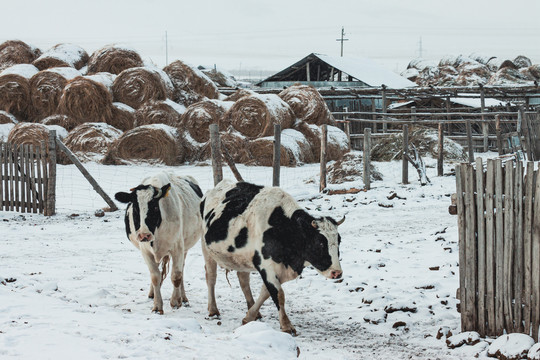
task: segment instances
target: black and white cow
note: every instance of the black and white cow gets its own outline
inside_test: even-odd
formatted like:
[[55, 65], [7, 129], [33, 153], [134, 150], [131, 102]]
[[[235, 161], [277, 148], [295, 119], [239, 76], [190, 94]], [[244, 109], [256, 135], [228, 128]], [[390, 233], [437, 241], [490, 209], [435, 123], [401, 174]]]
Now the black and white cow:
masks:
[[[150, 271], [151, 283], [149, 297], [155, 299], [152, 311], [163, 314], [163, 304], [160, 288], [165, 277], [169, 258], [172, 259], [171, 278], [174, 288], [170, 301], [171, 307], [176, 308], [181, 306], [183, 302], [187, 302], [183, 281], [184, 258], [187, 252], [202, 237], [202, 221], [199, 213], [199, 204], [203, 195], [195, 179], [190, 176], [178, 176], [171, 173], [162, 172], [143, 180], [141, 184], [127, 192], [117, 192], [114, 197], [120, 202], [128, 204], [125, 215], [125, 225], [127, 236], [132, 243], [139, 249]], [[160, 262], [162, 266], [161, 274], [159, 268]]]
[[[315, 218], [302, 209], [292, 197], [280, 188], [274, 187], [264, 187], [244, 182], [235, 183], [224, 180], [206, 194], [200, 206], [205, 228], [203, 243], [203, 254], [205, 258], [208, 290], [208, 308], [210, 316], [219, 314], [216, 303], [214, 290], [216, 279], [217, 264], [226, 269], [238, 271], [241, 286], [248, 303], [248, 312], [243, 320], [243, 324], [255, 320], [259, 315], [259, 310], [264, 301], [270, 296], [278, 308], [281, 331], [296, 334], [296, 332], [285, 312], [285, 298], [281, 284], [300, 276], [305, 266], [310, 264], [320, 273], [329, 279], [339, 279], [342, 274], [339, 258], [340, 235], [337, 228], [344, 220], [337, 222], [329, 217]], [[258, 271], [264, 283], [258, 300], [254, 303], [249, 286], [249, 275], [250, 271]]]

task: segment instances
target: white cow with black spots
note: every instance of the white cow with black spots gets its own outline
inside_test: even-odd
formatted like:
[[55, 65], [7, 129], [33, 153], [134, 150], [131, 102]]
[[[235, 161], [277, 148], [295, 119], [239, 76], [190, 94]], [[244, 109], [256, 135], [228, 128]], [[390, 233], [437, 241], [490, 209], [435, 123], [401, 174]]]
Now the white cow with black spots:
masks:
[[[172, 261], [171, 272], [171, 278], [174, 288], [170, 301], [171, 307], [176, 308], [187, 302], [183, 281], [184, 260], [188, 250], [199, 240], [202, 234], [202, 222], [199, 213], [199, 204], [203, 195], [195, 179], [190, 176], [179, 176], [166, 172], [162, 172], [142, 180], [141, 184], [127, 192], [117, 192], [114, 197], [120, 202], [128, 204], [125, 215], [125, 225], [127, 236], [134, 246], [139, 249], [150, 271], [151, 283], [149, 297], [154, 299], [152, 311], [163, 314], [163, 302], [160, 289], [162, 282], [166, 276], [169, 257]], [[163, 267], [160, 273], [159, 264]]]

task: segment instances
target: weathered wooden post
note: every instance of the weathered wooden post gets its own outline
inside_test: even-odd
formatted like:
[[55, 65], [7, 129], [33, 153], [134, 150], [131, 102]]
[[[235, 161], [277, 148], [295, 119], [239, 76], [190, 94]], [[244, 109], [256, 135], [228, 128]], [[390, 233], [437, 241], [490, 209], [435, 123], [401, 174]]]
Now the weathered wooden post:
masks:
[[[386, 86], [384, 85], [382, 85], [382, 106], [383, 120], [386, 120], [387, 107], [386, 100]], [[383, 122], [383, 133], [387, 133], [387, 128], [388, 124], [385, 122]]]
[[482, 86], [481, 89], [481, 117], [482, 123], [483, 143], [483, 152], [487, 152], [488, 150], [488, 139], [489, 133], [488, 128], [488, 124], [485, 120], [484, 111], [485, 113], [485, 92]]
[[471, 122], [468, 118], [468, 120], [466, 120], [466, 131], [467, 135], [468, 153], [468, 157], [469, 163], [473, 163], [474, 161], [474, 151], [473, 147], [472, 134]]
[[372, 112], [373, 126], [373, 133], [377, 133], [377, 117], [376, 113], [377, 111], [375, 98], [371, 98]]
[[275, 124], [274, 129], [273, 164], [273, 186], [280, 187], [280, 158], [281, 152], [280, 154], [281, 148], [281, 124]]
[[416, 106], [412, 106], [411, 109], [411, 119], [413, 123], [416, 122], [417, 119], [416, 114], [417, 111]]
[[50, 216], [55, 215], [56, 184], [56, 164], [57, 160], [56, 147], [56, 131], [50, 129], [48, 139], [48, 160], [49, 170], [47, 186], [47, 201], [46, 206], [44, 210], [44, 216]]
[[320, 192], [321, 192], [326, 188], [327, 184], [326, 160], [327, 142], [327, 125], [325, 124], [321, 126], [322, 133], [321, 131], [321, 142], [320, 165]]
[[[451, 112], [451, 107], [450, 98], [451, 97], [447, 96], [445, 101], [446, 105], [446, 112], [449, 114]], [[449, 137], [452, 133], [452, 124], [449, 122], [447, 126], [447, 130]], [[447, 116], [447, 120], [451, 120], [451, 116], [449, 115]]]
[[496, 123], [496, 129], [497, 145], [499, 157], [500, 156], [504, 154], [503, 149], [503, 145], [501, 129], [500, 116], [498, 113], [495, 117]]
[[371, 128], [365, 128], [364, 131], [363, 157], [363, 177], [364, 185], [366, 190], [370, 190], [370, 168], [371, 146]]
[[441, 121], [438, 125], [438, 153], [437, 166], [437, 170], [438, 176], [443, 176], [443, 172], [444, 148], [444, 139], [443, 128], [443, 124]]
[[403, 125], [403, 137], [402, 158], [402, 183], [404, 184], [408, 184], [408, 163], [407, 154], [409, 145], [408, 142], [408, 125], [404, 124], [406, 125]]
[[218, 124], [210, 124], [210, 138], [211, 152], [213, 172], [214, 184], [215, 185], [220, 182], [223, 178], [222, 166], [221, 151]]

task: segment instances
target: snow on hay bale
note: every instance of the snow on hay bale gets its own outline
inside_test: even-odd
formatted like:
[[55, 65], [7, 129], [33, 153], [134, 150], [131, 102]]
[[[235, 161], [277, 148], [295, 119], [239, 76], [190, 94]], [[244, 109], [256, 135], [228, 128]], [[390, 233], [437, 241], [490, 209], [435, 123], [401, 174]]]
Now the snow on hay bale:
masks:
[[1, 111], [0, 109], [0, 124], [14, 124], [14, 125], [18, 123], [18, 121], [15, 116], [5, 111]]
[[[403, 145], [403, 138], [402, 133], [396, 133], [380, 139], [372, 148], [371, 157], [373, 161], [391, 161], [400, 158]], [[420, 155], [424, 156], [428, 155], [435, 158], [438, 153], [438, 139], [437, 130], [417, 128], [411, 130], [409, 134], [409, 144], [413, 144], [417, 148]], [[443, 146], [443, 155], [445, 160], [454, 161], [467, 161], [467, 155], [461, 146], [445, 136]]]
[[459, 76], [456, 79], [456, 84], [464, 86], [477, 85], [481, 84], [482, 85], [486, 84], [488, 80], [491, 76], [491, 72], [487, 66], [480, 63], [473, 63], [475, 64], [468, 63], [464, 63], [458, 67]]
[[155, 69], [151, 67], [136, 67], [124, 70], [115, 78], [112, 88], [115, 101], [124, 103], [135, 109], [137, 109], [145, 103], [151, 100], [164, 100], [170, 97], [170, 90], [163, 76]]
[[226, 101], [231, 101], [235, 102], [236, 101], [243, 97], [247, 96], [251, 96], [256, 94], [254, 91], [247, 89], [242, 88], [237, 90], [234, 93], [228, 96], [223, 100]]
[[27, 120], [30, 116], [31, 107], [29, 106], [30, 102], [30, 80], [32, 76], [36, 74], [38, 70], [35, 66], [28, 64], [17, 64], [19, 65], [14, 65], [0, 72], [0, 109], [13, 114], [19, 119], [23, 121]]
[[176, 128], [180, 123], [181, 116], [185, 112], [185, 108], [169, 99], [162, 101], [149, 101], [136, 110], [134, 116], [135, 117], [134, 128], [142, 125], [157, 124], [165, 124]]
[[514, 64], [519, 68], [526, 68], [531, 66], [532, 65], [532, 61], [527, 57], [522, 55], [518, 55], [513, 61]]
[[135, 162], [146, 162], [154, 164], [177, 165], [181, 164], [185, 158], [185, 153], [181, 138], [178, 133], [177, 129], [163, 124], [153, 124], [136, 127], [126, 132], [111, 145], [107, 154], [103, 160], [104, 164], [112, 164], [116, 165], [131, 164]]
[[18, 40], [9, 40], [0, 44], [0, 71], [7, 68], [17, 64], [30, 64], [41, 55], [41, 50], [27, 44], [22, 41]]
[[192, 138], [197, 141], [203, 143], [209, 141], [209, 125], [218, 123], [228, 109], [232, 108], [233, 102], [229, 101], [211, 100], [208, 99], [200, 101], [189, 106], [181, 117], [180, 128], [184, 129], [189, 132]]
[[531, 84], [535, 79], [530, 75], [523, 73], [516, 69], [511, 67], [502, 68], [492, 75], [488, 81], [488, 85], [502, 85], [525, 84]]
[[7, 142], [7, 137], [8, 139], [9, 134], [15, 125], [16, 124], [10, 123], [0, 123], [0, 142]]
[[305, 85], [293, 85], [279, 93], [280, 98], [284, 100], [291, 108], [297, 118], [308, 123], [319, 125], [325, 124], [334, 125], [336, 121], [330, 112], [324, 100], [318, 91], [313, 86]]
[[64, 88], [59, 104], [58, 109], [59, 113], [67, 115], [74, 118], [78, 123], [91, 122], [106, 122], [112, 115], [112, 96], [106, 86], [83, 76], [79, 76], [69, 81]]
[[540, 79], [540, 66], [539, 64], [535, 64], [527, 68], [528, 72], [532, 76], [536, 79]]
[[220, 129], [224, 130], [231, 126], [237, 131], [250, 138], [258, 138], [273, 135], [273, 124], [281, 124], [282, 130], [289, 128], [293, 125], [295, 118], [294, 114], [289, 105], [278, 96], [273, 94], [255, 95], [243, 97], [235, 102], [231, 108], [226, 112], [220, 124]]
[[[273, 152], [274, 136], [268, 136], [247, 141], [247, 149], [252, 159], [249, 163], [250, 165], [269, 166], [273, 166]], [[280, 146], [280, 166], [296, 166], [296, 160], [292, 153], [284, 146]]]
[[69, 132], [77, 126], [82, 124], [72, 117], [62, 114], [53, 114], [41, 120], [40, 123], [44, 125], [57, 125], [65, 129]]
[[[326, 153], [327, 161], [338, 160], [342, 158], [344, 154], [349, 151], [347, 135], [340, 129], [334, 126], [327, 126], [328, 131], [327, 146]], [[311, 147], [315, 162], [320, 162], [321, 142], [321, 138], [322, 132], [319, 126], [313, 124], [309, 124], [302, 122], [295, 124], [295, 129], [301, 132], [306, 138]]]
[[82, 161], [100, 161], [106, 153], [110, 145], [122, 135], [121, 131], [105, 123], [86, 123], [78, 126], [69, 132], [64, 141], [65, 145]]
[[112, 126], [124, 132], [130, 130], [134, 127], [135, 119], [135, 110], [128, 105], [118, 102], [113, 102], [112, 115], [110, 119], [108, 119], [107, 123]]
[[181, 102], [188, 106], [197, 101], [202, 100], [202, 97], [206, 97], [210, 99], [215, 99], [219, 98], [219, 93], [217, 87], [208, 76], [198, 69], [188, 65], [179, 60], [177, 60], [166, 66], [163, 70], [170, 78], [175, 88], [175, 94], [173, 98], [176, 101]]
[[114, 45], [113, 43], [93, 52], [88, 61], [88, 74], [93, 74], [103, 72], [119, 75], [123, 71], [130, 68], [139, 67], [143, 67], [143, 62], [137, 51], [128, 47], [120, 45]]
[[88, 54], [84, 49], [77, 45], [66, 43], [62, 44], [57, 44], [45, 52], [32, 63], [40, 70], [56, 67], [71, 67], [78, 70], [85, 66], [89, 58]]
[[59, 126], [48, 126], [37, 123], [19, 123], [13, 127], [8, 136], [7, 141], [17, 145], [32, 145], [38, 148], [43, 140], [46, 144], [48, 141], [49, 130], [56, 130], [57, 137], [61, 139], [65, 138], [67, 135], [67, 131], [63, 128]]
[[210, 69], [203, 68], [199, 67], [199, 68], [209, 79], [213, 81], [216, 86], [235, 88], [238, 84], [233, 75], [228, 72], [221, 69], [214, 68]]
[[[251, 162], [252, 156], [249, 151], [247, 146], [248, 140], [244, 136], [237, 132], [233, 130], [229, 131], [223, 132], [220, 133], [220, 140], [221, 144], [225, 147], [235, 163], [241, 163], [245, 164]], [[210, 151], [209, 146], [207, 151]]]
[[102, 72], [101, 73], [97, 73], [90, 75], [85, 75], [84, 77], [94, 81], [100, 83], [106, 87], [111, 93], [112, 95], [112, 89], [114, 81], [115, 80], [117, 76], [114, 74]]
[[32, 116], [36, 122], [56, 113], [59, 102], [64, 88], [68, 81], [82, 74], [79, 71], [70, 67], [59, 67], [41, 71], [35, 74], [30, 80], [30, 96], [31, 104], [33, 109]]

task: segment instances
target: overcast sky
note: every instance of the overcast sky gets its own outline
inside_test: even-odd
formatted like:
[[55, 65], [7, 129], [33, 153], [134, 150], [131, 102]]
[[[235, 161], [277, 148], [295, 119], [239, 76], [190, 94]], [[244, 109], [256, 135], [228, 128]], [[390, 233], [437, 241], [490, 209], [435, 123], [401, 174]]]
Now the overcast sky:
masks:
[[255, 73], [264, 70], [281, 70], [312, 52], [339, 56], [341, 27], [345, 27], [346, 36], [349, 40], [344, 43], [344, 56], [368, 57], [395, 71], [402, 71], [411, 59], [418, 56], [420, 37], [422, 40], [423, 58], [437, 60], [448, 54], [469, 54], [473, 52], [512, 59], [518, 55], [528, 56], [536, 63], [540, 63], [540, 0], [456, 0], [450, 1], [428, 0], [324, 0], [270, 0], [266, 1], [248, 0], [231, 1], [205, 0], [98, 0], [89, 1], [63, 0], [0, 0], [0, 8], [3, 15], [0, 24], [0, 42], [11, 39], [19, 39], [45, 50], [55, 44], [67, 42], [80, 45], [89, 53], [109, 43], [123, 43], [135, 48], [143, 57], [152, 59], [159, 67], [166, 65], [165, 32], [168, 40], [168, 61], [179, 59], [195, 65], [214, 65], [232, 71], [249, 70]]

